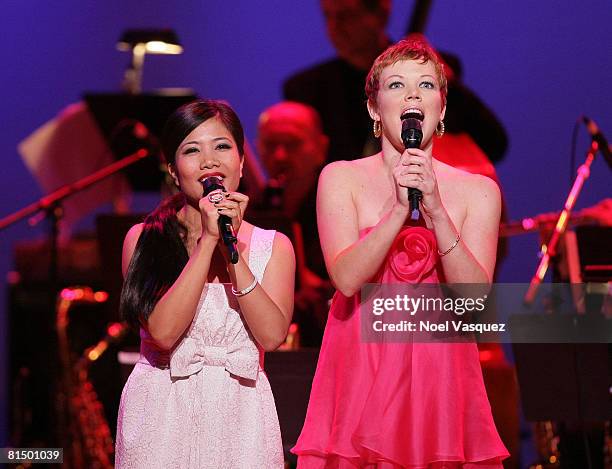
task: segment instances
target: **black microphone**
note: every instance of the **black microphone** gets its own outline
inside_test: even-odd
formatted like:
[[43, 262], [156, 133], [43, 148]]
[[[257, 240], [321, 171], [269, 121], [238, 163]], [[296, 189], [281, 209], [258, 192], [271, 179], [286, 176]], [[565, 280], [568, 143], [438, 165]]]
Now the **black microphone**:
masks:
[[582, 119], [586, 126], [588, 131], [591, 136], [593, 141], [597, 142], [598, 148], [601, 152], [608, 165], [612, 168], [612, 153], [609, 145], [606, 139], [603, 134], [600, 130], [595, 122], [586, 116], [582, 115]]
[[[226, 215], [220, 214], [218, 220], [218, 227], [224, 244], [226, 245], [231, 263], [236, 264], [239, 257], [236, 245], [237, 241], [232, 225], [231, 218]], [[216, 190], [226, 191], [220, 179], [215, 176], [210, 176], [202, 181], [203, 189], [203, 196], [206, 196]]]
[[[402, 117], [402, 125], [401, 138], [404, 144], [405, 148], [420, 148], [423, 135], [420, 120], [412, 117]], [[420, 217], [419, 204], [422, 198], [422, 192], [415, 188], [408, 188], [408, 193], [410, 213], [410, 217], [413, 221], [417, 221]]]

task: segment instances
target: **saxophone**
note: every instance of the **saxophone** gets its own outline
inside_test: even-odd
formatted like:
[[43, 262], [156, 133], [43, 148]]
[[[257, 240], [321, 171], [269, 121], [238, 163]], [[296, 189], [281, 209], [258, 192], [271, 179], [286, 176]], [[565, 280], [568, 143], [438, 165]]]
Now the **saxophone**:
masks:
[[529, 469], [555, 469], [560, 467], [559, 437], [555, 423], [551, 421], [543, 421], [534, 423], [534, 435], [537, 451], [540, 457], [540, 461], [529, 466]]
[[56, 326], [61, 367], [60, 382], [57, 399], [57, 410], [59, 433], [64, 451], [64, 468], [73, 468], [112, 469], [114, 465], [114, 443], [108, 423], [104, 415], [104, 409], [89, 378], [89, 366], [102, 355], [109, 345], [121, 339], [127, 332], [126, 324], [116, 323], [109, 326], [106, 336], [95, 345], [87, 349], [78, 360], [71, 350], [67, 331], [70, 319], [69, 314], [72, 307], [77, 304], [88, 304], [103, 303], [107, 301], [108, 293], [100, 291], [94, 292], [90, 287], [70, 287], [62, 290], [58, 297], [56, 312]]

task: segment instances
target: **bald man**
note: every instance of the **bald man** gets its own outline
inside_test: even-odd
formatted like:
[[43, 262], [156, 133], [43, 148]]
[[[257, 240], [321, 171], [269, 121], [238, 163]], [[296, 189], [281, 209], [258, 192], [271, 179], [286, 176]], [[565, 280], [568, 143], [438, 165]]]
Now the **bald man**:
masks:
[[257, 149], [271, 180], [276, 185], [283, 189], [283, 212], [291, 219], [295, 218], [306, 198], [316, 185], [316, 181], [321, 168], [325, 162], [328, 144], [328, 137], [322, 133], [320, 119], [316, 111], [310, 106], [295, 102], [281, 102], [270, 107], [261, 114], [258, 127]]
[[250, 213], [253, 218], [259, 216], [257, 222], [266, 228], [266, 221], [262, 222], [262, 212], [266, 213], [269, 228], [281, 229], [289, 221], [291, 225], [287, 234], [293, 240], [296, 250], [298, 276], [294, 318], [301, 326], [302, 344], [308, 346], [320, 345], [327, 312], [327, 301], [333, 290], [330, 284], [319, 242], [316, 218], [316, 195], [318, 175], [326, 161], [329, 140], [322, 130], [319, 114], [309, 105], [285, 100], [262, 111], [259, 119], [256, 147], [269, 176], [268, 189], [264, 192], [269, 195]]

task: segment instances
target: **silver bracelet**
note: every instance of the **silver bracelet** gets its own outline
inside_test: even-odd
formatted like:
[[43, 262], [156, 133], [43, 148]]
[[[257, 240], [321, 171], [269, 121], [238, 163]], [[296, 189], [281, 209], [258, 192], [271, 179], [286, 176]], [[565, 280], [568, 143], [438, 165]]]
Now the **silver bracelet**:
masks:
[[446, 251], [442, 252], [439, 249], [437, 252], [439, 256], [439, 257], [443, 257], [448, 254], [457, 246], [459, 242], [461, 237], [460, 233], [458, 233], [456, 238], [454, 242]]
[[232, 286], [231, 290], [233, 294], [237, 297], [241, 297], [248, 294], [249, 293], [253, 290], [254, 290], [257, 285], [257, 280], [254, 276], [254, 278], [251, 284], [244, 289], [238, 291], [233, 288], [233, 286]]

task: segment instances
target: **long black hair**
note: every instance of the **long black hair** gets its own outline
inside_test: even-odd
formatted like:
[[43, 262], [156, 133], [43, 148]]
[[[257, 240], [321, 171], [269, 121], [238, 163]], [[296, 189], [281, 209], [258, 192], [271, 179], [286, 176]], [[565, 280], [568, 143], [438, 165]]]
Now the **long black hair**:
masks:
[[[177, 212], [187, 203], [183, 192], [164, 199], [157, 208], [145, 218], [142, 231], [133, 253], [126, 275], [120, 299], [120, 314], [131, 326], [138, 327], [141, 322], [146, 322], [157, 303], [177, 279], [187, 262], [189, 256], [186, 248], [187, 228], [177, 219]], [[236, 143], [240, 156], [244, 157], [244, 135], [243, 128], [237, 115], [226, 102], [214, 100], [199, 100], [182, 106], [171, 115], [165, 125], [161, 140], [163, 155], [168, 164], [175, 164], [176, 151], [183, 140], [199, 125], [211, 118], [217, 117], [231, 133]]]

